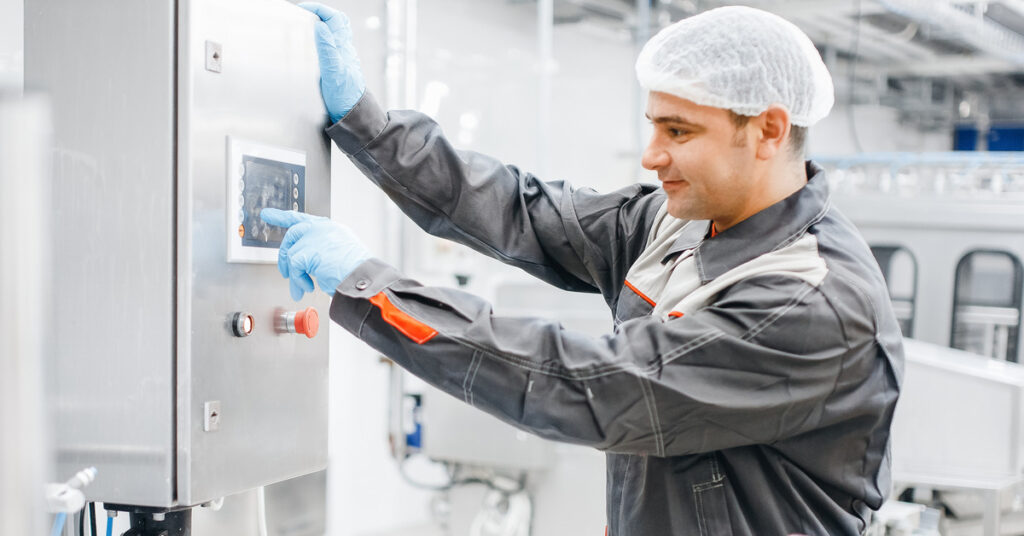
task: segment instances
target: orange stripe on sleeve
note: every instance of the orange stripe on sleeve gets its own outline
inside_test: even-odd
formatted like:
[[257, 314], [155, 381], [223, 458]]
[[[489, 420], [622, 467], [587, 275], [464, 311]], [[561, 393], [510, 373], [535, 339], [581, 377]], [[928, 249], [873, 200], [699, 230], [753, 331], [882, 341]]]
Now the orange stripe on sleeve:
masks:
[[656, 306], [656, 303], [640, 291], [627, 280], [623, 283], [645, 301], [652, 306]]
[[670, 317], [677, 318], [683, 317], [684, 313], [676, 311], [672, 311], [668, 313], [669, 318]]
[[381, 311], [382, 319], [407, 337], [418, 344], [422, 344], [428, 341], [437, 335], [437, 331], [395, 307], [384, 293], [380, 292], [368, 300], [374, 305], [378, 307]]

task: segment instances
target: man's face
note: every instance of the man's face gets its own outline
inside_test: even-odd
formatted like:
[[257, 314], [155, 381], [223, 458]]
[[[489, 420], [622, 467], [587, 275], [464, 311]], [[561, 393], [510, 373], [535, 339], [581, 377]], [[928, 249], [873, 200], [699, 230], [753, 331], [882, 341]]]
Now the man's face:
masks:
[[704, 106], [665, 93], [650, 92], [646, 115], [653, 123], [654, 131], [649, 144], [642, 156], [643, 167], [657, 172], [668, 198], [667, 210], [670, 215], [683, 219], [705, 219], [728, 221], [743, 211], [752, 193], [753, 167], [756, 160], [754, 147], [747, 128], [737, 128], [726, 110]]

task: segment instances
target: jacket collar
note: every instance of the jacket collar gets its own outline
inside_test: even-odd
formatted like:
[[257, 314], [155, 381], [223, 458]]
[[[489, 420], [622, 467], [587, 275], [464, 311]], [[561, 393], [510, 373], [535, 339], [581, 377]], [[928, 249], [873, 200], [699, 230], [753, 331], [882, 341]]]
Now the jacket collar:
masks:
[[666, 262], [680, 252], [696, 248], [694, 254], [696, 265], [703, 284], [715, 279], [730, 270], [755, 258], [788, 245], [802, 236], [811, 226], [822, 219], [830, 206], [830, 199], [828, 181], [824, 169], [814, 162], [806, 161], [808, 184], [788, 197], [709, 239], [710, 221], [696, 220], [689, 222], [683, 229], [661, 262]]

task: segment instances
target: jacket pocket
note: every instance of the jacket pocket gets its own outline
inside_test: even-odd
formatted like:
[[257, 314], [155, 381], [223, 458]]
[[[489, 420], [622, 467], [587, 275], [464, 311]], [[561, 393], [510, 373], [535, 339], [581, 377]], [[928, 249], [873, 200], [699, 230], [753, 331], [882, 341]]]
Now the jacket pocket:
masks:
[[717, 455], [712, 455], [708, 461], [711, 467], [712, 480], [693, 485], [693, 492], [696, 515], [700, 536], [733, 536], [727, 501], [726, 478], [719, 470]]

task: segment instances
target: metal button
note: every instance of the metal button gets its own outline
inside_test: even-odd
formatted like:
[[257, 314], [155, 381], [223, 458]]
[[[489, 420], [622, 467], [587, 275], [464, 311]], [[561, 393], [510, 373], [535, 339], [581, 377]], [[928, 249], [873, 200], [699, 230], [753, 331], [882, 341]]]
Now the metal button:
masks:
[[362, 280], [358, 280], [355, 284], [355, 288], [358, 290], [365, 290], [369, 285], [369, 281], [368, 281], [364, 279], [360, 279]]
[[232, 315], [231, 324], [232, 331], [236, 337], [244, 337], [248, 336], [252, 333], [254, 326], [254, 318], [251, 314], [244, 312], [236, 312]]

